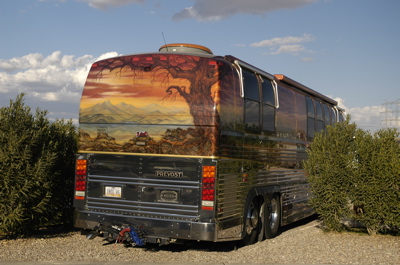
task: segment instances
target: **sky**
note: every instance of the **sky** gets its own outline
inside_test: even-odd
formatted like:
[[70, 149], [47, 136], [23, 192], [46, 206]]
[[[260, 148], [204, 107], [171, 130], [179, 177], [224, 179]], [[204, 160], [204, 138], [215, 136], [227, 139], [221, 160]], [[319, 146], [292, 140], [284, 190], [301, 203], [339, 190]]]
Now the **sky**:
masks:
[[384, 127], [400, 127], [400, 86], [397, 78], [400, 74], [400, 1], [394, 0], [168, 0], [0, 0], [0, 107], [6, 107], [21, 93], [25, 93], [25, 104], [34, 109], [48, 110], [48, 119], [71, 119], [77, 123], [82, 90], [91, 64], [97, 60], [119, 55], [158, 51], [159, 47], [167, 43], [190, 43], [206, 46], [216, 55], [232, 55], [272, 74], [283, 74], [313, 89], [338, 101], [340, 107], [344, 108], [358, 127], [373, 132]]

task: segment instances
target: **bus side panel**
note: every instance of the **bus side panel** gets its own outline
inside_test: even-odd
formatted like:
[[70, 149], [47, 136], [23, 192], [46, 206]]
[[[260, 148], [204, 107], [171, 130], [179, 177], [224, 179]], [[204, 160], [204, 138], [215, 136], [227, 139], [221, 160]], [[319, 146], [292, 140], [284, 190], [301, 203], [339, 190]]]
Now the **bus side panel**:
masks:
[[[282, 92], [281, 99], [282, 104], [276, 113], [281, 117], [277, 123], [277, 132], [271, 132], [263, 134], [250, 134], [245, 132], [244, 119], [244, 100], [240, 95], [239, 79], [236, 72], [232, 70], [232, 78], [221, 81], [221, 123], [220, 154], [222, 158], [218, 165], [218, 189], [217, 202], [218, 206], [217, 219], [218, 225], [221, 229], [218, 238], [224, 240], [237, 237], [242, 232], [243, 224], [243, 217], [245, 202], [251, 189], [260, 190], [259, 196], [265, 199], [272, 194], [265, 194], [277, 191], [281, 194], [282, 212], [282, 226], [312, 214], [312, 210], [307, 203], [309, 198], [309, 189], [301, 162], [307, 157], [305, 150], [306, 145], [305, 138], [304, 117], [301, 98], [298, 103], [294, 101], [293, 93], [289, 97]], [[301, 118], [302, 123], [296, 123], [286, 117]], [[288, 126], [283, 128], [282, 123]]]

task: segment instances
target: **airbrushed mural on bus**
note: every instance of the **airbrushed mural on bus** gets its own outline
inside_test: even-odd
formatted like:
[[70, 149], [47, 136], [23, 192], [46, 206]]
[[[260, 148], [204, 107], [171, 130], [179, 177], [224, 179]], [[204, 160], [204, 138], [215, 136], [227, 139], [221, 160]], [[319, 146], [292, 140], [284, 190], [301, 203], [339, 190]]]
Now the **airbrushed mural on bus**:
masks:
[[75, 226], [87, 232], [89, 238], [100, 235], [111, 241], [118, 239], [133, 245], [143, 245], [147, 243], [167, 244], [190, 240], [218, 242], [237, 240], [244, 244], [251, 244], [262, 239], [274, 237], [282, 226], [313, 214], [313, 210], [306, 204], [310, 195], [301, 162], [307, 157], [306, 150], [316, 131], [324, 130], [326, 126], [343, 119], [343, 110], [337, 107], [337, 102], [283, 75], [272, 75], [232, 56], [217, 56], [204, 46], [189, 44], [169, 44], [161, 47], [159, 52], [128, 55], [98, 61], [93, 64], [84, 87], [80, 107], [79, 130], [79, 149], [76, 167], [75, 196]]
[[139, 55], [116, 58], [98, 62], [91, 69], [82, 97], [80, 114], [81, 150], [105, 151], [139, 153], [194, 155], [206, 156], [215, 155], [218, 135], [219, 114], [218, 109], [220, 102], [220, 76], [228, 74], [216, 70], [218, 61], [207, 58], [176, 54], [169, 55], [159, 54]]

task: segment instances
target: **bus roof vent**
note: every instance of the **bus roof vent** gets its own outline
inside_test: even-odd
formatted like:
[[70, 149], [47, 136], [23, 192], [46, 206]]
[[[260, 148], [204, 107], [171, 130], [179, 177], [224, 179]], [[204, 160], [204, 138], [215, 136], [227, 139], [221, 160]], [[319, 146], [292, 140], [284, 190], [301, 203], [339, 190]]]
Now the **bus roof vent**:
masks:
[[209, 54], [213, 54], [211, 50], [208, 48], [204, 46], [193, 44], [178, 43], [174, 43], [172, 44], [166, 44], [162, 46], [159, 48], [159, 52], [169, 52], [188, 53], [194, 53]]

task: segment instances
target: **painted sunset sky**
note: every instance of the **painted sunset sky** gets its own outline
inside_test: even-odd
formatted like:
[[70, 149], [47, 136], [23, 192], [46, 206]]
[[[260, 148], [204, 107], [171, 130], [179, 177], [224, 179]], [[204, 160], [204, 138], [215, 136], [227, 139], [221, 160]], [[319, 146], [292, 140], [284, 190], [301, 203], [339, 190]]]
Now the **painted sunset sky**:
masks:
[[121, 70], [115, 70], [111, 72], [109, 70], [105, 70], [99, 75], [100, 68], [93, 67], [88, 76], [82, 96], [80, 109], [82, 110], [102, 102], [110, 101], [114, 106], [122, 102], [132, 105], [138, 108], [148, 105], [156, 103], [161, 105], [165, 104], [169, 106], [173, 106], [180, 109], [185, 108], [189, 113], [189, 107], [185, 100], [178, 94], [174, 98], [163, 100], [166, 95], [166, 89], [171, 85], [184, 86], [188, 88], [190, 84], [187, 80], [178, 78], [174, 79], [170, 76], [168, 84], [164, 82], [166, 75], [168, 74], [166, 70], [156, 72], [156, 74], [152, 72], [133, 72], [129, 67], [125, 67]]

